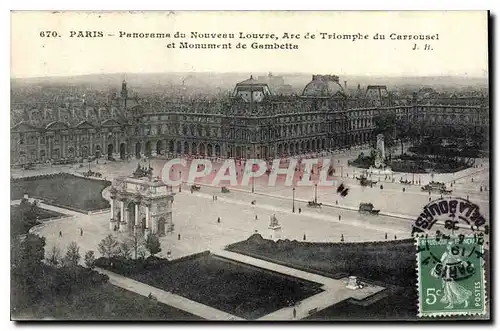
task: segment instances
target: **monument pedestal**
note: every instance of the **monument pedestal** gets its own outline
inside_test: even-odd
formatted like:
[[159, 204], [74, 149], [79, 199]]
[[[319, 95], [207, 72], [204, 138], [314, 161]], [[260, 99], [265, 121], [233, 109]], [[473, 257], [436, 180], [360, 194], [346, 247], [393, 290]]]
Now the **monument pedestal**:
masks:
[[275, 225], [273, 226], [269, 226], [270, 234], [270, 238], [273, 240], [277, 240], [282, 239], [282, 229], [280, 225]]
[[112, 219], [110, 219], [109, 224], [109, 229], [112, 231], [118, 230], [118, 222], [116, 220]]

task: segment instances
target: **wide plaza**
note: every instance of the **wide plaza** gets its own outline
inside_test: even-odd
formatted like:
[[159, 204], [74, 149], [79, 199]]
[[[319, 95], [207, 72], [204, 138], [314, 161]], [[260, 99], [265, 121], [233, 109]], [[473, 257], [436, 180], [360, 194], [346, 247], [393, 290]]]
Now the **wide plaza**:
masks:
[[[244, 240], [254, 233], [260, 233], [264, 238], [269, 237], [268, 225], [271, 216], [275, 215], [282, 226], [282, 239], [318, 242], [337, 242], [343, 237], [345, 241], [375, 241], [389, 239], [410, 237], [412, 218], [419, 215], [422, 209], [429, 201], [441, 197], [436, 193], [421, 192], [420, 185], [404, 185], [399, 183], [400, 178], [418, 181], [423, 185], [432, 180], [445, 182], [448, 186], [453, 183], [453, 196], [468, 198], [480, 207], [481, 212], [487, 219], [489, 215], [488, 187], [489, 183], [489, 163], [487, 159], [476, 160], [476, 167], [452, 174], [418, 175], [394, 173], [394, 180], [380, 176], [380, 182], [372, 187], [362, 187], [354, 177], [359, 176], [362, 170], [348, 165], [348, 160], [361, 151], [353, 151], [330, 156], [338, 176], [334, 179], [350, 188], [347, 197], [341, 197], [336, 191], [336, 186], [296, 186], [294, 191], [291, 186], [268, 186], [268, 175], [265, 174], [246, 186], [229, 187], [230, 193], [221, 193], [220, 185], [213, 187], [202, 178], [196, 182], [201, 186], [199, 191], [191, 193], [188, 183], [174, 189], [173, 219], [176, 229], [171, 235], [161, 238], [163, 255], [170, 251], [174, 258], [206, 250], [216, 250], [234, 242]], [[86, 250], [97, 250], [97, 243], [109, 233], [118, 234], [109, 230], [109, 213], [90, 215], [75, 213], [72, 222], [63, 221], [45, 225], [40, 231], [51, 243], [64, 246], [74, 240]], [[102, 179], [111, 180], [118, 176], [131, 174], [137, 167], [138, 160], [125, 162], [101, 162], [91, 165], [93, 170], [103, 173]], [[16, 177], [59, 172], [78, 173], [82, 171], [78, 165], [53, 167], [25, 171], [13, 170], [12, 176]], [[381, 211], [381, 215], [362, 215], [357, 212], [358, 204], [370, 202]], [[152, 159], [141, 165], [153, 167], [153, 176], [160, 176], [167, 159]], [[320, 208], [309, 208], [306, 202], [314, 199], [316, 193], [318, 202], [325, 204]], [[103, 197], [109, 199], [106, 188], [103, 192]], [[379, 181], [379, 175], [373, 175], [371, 179]], [[79, 228], [83, 229], [84, 237], [80, 235]], [[64, 236], [59, 237], [60, 230]]]

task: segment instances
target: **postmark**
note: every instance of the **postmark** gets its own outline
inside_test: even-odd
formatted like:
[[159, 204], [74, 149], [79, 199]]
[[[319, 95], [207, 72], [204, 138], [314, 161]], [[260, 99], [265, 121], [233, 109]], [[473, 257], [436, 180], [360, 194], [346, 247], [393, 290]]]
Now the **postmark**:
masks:
[[486, 315], [486, 292], [484, 264], [484, 237], [478, 233], [474, 235], [463, 235], [446, 238], [439, 237], [421, 236], [416, 237], [417, 250], [418, 292], [418, 317], [430, 317], [464, 315]]
[[465, 235], [473, 233], [480, 233], [489, 234], [489, 226], [485, 217], [481, 214], [479, 206], [466, 199], [458, 197], [444, 197], [430, 202], [424, 206], [422, 211], [415, 221], [412, 227], [412, 235], [421, 234], [421, 233], [439, 237], [442, 236], [447, 237], [461, 233]]

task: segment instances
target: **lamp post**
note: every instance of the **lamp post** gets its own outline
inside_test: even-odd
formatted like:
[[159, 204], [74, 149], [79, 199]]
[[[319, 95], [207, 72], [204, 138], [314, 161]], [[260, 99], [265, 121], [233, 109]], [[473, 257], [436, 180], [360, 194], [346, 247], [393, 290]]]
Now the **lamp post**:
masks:
[[180, 179], [179, 192], [181, 192], [182, 182], [182, 173], [180, 170], [179, 173]]
[[[253, 167], [252, 169], [251, 168], [252, 176], [252, 192], [253, 194], [255, 189], [254, 185], [255, 175], [254, 177]], [[253, 145], [253, 158], [255, 162], [255, 143], [251, 144]], [[253, 166], [252, 164], [252, 168]]]
[[315, 183], [315, 193], [314, 202], [317, 203], [317, 183]]
[[293, 187], [292, 190], [292, 212], [295, 213], [295, 187]]

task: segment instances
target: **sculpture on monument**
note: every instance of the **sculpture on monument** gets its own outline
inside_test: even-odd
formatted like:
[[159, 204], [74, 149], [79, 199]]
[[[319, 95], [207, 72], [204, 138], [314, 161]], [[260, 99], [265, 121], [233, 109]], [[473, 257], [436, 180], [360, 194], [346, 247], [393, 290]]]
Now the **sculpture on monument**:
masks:
[[355, 276], [350, 276], [347, 283], [346, 288], [354, 290], [363, 288], [364, 286], [359, 279]]
[[392, 175], [392, 171], [390, 167], [386, 166], [385, 162], [386, 158], [385, 151], [385, 143], [383, 134], [377, 134], [377, 141], [375, 153], [374, 166], [370, 167], [369, 172], [370, 174], [387, 175]]

